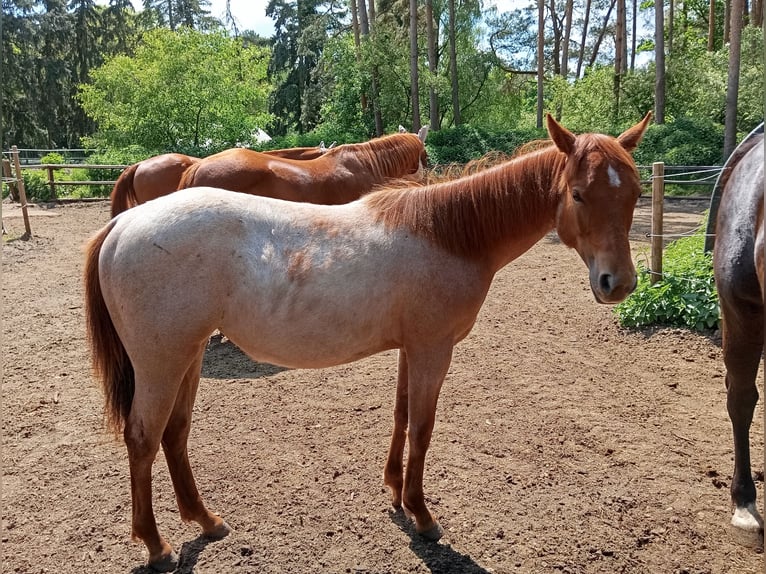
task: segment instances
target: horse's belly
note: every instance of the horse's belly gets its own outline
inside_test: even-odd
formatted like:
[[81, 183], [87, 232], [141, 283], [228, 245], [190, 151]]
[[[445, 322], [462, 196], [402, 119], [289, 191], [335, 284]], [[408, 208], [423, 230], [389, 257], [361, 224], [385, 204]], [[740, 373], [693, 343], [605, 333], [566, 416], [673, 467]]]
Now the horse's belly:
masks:
[[221, 326], [221, 331], [254, 360], [291, 368], [323, 368], [351, 362], [398, 346], [393, 336], [379, 325], [362, 328], [358, 325], [332, 323], [322, 316], [302, 317], [300, 321], [266, 320], [262, 317], [256, 317], [251, 324], [245, 325], [238, 321], [226, 326]]

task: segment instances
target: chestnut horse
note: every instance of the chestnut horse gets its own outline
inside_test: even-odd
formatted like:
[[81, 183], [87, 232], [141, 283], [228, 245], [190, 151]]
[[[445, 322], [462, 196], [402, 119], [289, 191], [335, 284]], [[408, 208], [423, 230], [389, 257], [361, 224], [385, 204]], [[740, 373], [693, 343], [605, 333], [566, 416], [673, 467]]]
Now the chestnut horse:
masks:
[[[192, 165], [200, 161], [200, 158], [177, 153], [168, 153], [155, 156], [141, 161], [126, 168], [119, 176], [110, 195], [112, 217], [134, 206], [167, 194], [176, 190], [185, 170]], [[267, 151], [262, 153], [273, 156], [301, 160], [313, 159], [328, 151], [323, 145], [313, 147], [298, 147]]]
[[[150, 565], [157, 570], [173, 570], [178, 558], [158, 530], [152, 507], [152, 465], [161, 444], [164, 451], [182, 519], [199, 523], [205, 536], [218, 539], [231, 531], [228, 525], [204, 506], [189, 465], [187, 442], [203, 358], [209, 336], [218, 328], [255, 360], [293, 368], [322, 368], [349, 362], [389, 349], [399, 349], [393, 434], [383, 476], [395, 505], [414, 517], [417, 532], [429, 540], [439, 539], [443, 531], [427, 508], [423, 491], [424, 460], [431, 438], [439, 393], [456, 344], [469, 334], [496, 273], [555, 228], [563, 243], [577, 251], [588, 268], [590, 286], [597, 302], [614, 303], [624, 299], [637, 285], [628, 236], [641, 185], [631, 154], [649, 122], [650, 115], [617, 138], [599, 134], [574, 135], [548, 116], [547, 123], [552, 145], [467, 177], [434, 185], [382, 188], [348, 204], [331, 206], [285, 201], [210, 188], [185, 189], [119, 215], [98, 232], [88, 245], [85, 265], [86, 319], [93, 364], [105, 394], [107, 423], [118, 433], [121, 428], [128, 451], [132, 496], [132, 535], [147, 544]], [[405, 473], [402, 469], [405, 440], [410, 441]]]
[[191, 166], [184, 173], [177, 188], [208, 186], [285, 200], [323, 204], [343, 204], [357, 199], [377, 186], [394, 179], [420, 179], [427, 164], [427, 157], [424, 143], [428, 130], [425, 126], [418, 134], [398, 133], [381, 137], [362, 143], [341, 145], [328, 150], [318, 158], [305, 161], [268, 157], [254, 151], [240, 148], [232, 149], [210, 156]]
[[764, 309], [763, 300], [764, 278], [764, 134], [762, 124], [734, 152], [722, 171], [722, 186], [716, 224], [716, 232], [713, 255], [715, 279], [719, 297], [722, 321], [723, 357], [726, 369], [727, 408], [733, 429], [734, 469], [731, 486], [731, 496], [734, 510], [731, 522], [741, 542], [758, 545], [763, 539], [763, 520], [756, 507], [756, 490], [751, 473], [749, 434], [758, 395], [756, 380], [764, 345]]

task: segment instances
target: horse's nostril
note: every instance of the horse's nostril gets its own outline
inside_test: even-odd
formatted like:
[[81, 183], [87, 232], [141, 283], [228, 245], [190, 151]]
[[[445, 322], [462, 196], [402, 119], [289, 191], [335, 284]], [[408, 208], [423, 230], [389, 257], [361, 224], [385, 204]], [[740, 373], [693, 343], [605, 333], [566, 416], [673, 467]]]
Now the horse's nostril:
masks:
[[602, 291], [607, 294], [611, 292], [613, 287], [613, 276], [608, 273], [602, 273], [599, 277], [599, 286]]

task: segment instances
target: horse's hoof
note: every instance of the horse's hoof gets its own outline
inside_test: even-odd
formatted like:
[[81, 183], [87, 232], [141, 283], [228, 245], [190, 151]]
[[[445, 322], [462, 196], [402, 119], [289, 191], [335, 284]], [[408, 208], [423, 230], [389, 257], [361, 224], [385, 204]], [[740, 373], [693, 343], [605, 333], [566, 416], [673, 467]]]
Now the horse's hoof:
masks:
[[439, 540], [443, 536], [444, 532], [443, 528], [436, 522], [430, 527], [430, 528], [421, 532], [417, 533], [426, 540], [434, 542]]
[[758, 511], [753, 503], [746, 506], [736, 508], [731, 520], [732, 532], [732, 536], [737, 543], [744, 546], [754, 548], [763, 547], [764, 533], [763, 521]]
[[157, 572], [172, 572], [178, 567], [178, 556], [175, 551], [171, 551], [170, 554], [165, 555], [155, 560], [151, 560], [148, 565], [151, 569]]
[[202, 533], [207, 538], [213, 540], [219, 540], [225, 537], [232, 532], [232, 528], [224, 521], [220, 521], [222, 522], [209, 531]]

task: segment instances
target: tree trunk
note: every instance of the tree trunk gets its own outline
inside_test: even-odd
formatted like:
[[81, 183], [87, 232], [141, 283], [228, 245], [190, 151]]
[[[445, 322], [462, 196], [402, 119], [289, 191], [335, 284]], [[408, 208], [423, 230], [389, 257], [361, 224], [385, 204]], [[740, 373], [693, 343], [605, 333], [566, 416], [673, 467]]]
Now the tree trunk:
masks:
[[615, 31], [615, 50], [614, 73], [613, 90], [614, 96], [613, 119], [613, 124], [616, 125], [619, 117], [621, 76], [625, 70], [625, 54], [624, 50], [625, 42], [626, 14], [626, 7], [625, 0], [617, 0], [617, 13]]
[[731, 12], [731, 0], [724, 0], [724, 12], [723, 17], [724, 21], [723, 42], [723, 46], [727, 45], [730, 41], [730, 34]]
[[665, 62], [664, 39], [664, 4], [658, 0], [655, 5], [655, 64], [656, 68], [655, 75], [655, 108], [654, 115], [656, 124], [665, 124]]
[[562, 45], [561, 58], [561, 75], [565, 78], [567, 78], [569, 69], [568, 65], [569, 61], [569, 49], [573, 15], [573, 0], [567, 0], [565, 10], [565, 20]]
[[[377, 67], [373, 65], [371, 73], [371, 86], [373, 113], [375, 125], [375, 132], [378, 137], [382, 136], [384, 130], [379, 101], [378, 76]], [[358, 12], [360, 23], [361, 35], [369, 41], [370, 39], [370, 26], [366, 4], [365, 0], [359, 0], [359, 7]], [[370, 0], [370, 5], [374, 5], [374, 0]]]
[[597, 58], [601, 43], [606, 33], [609, 22], [611, 15], [611, 13], [614, 8], [616, 0], [612, 0], [606, 14], [605, 18], [598, 37], [593, 49], [589, 62], [588, 67], [593, 66]]
[[457, 71], [456, 44], [456, 15], [455, 0], [449, 0], [449, 41], [450, 63], [451, 89], [452, 95], [453, 117], [455, 126], [462, 124], [459, 95], [459, 87]]
[[667, 53], [672, 56], [673, 50], [674, 25], [675, 23], [675, 12], [674, 10], [675, 0], [668, 0], [669, 12], [668, 17], [667, 48]]
[[575, 78], [580, 79], [582, 67], [584, 60], [584, 51], [587, 38], [591, 7], [591, 0], [586, 0], [582, 33], [578, 57], [578, 60]]
[[433, 0], [426, 0], [426, 21], [429, 70], [430, 74], [429, 89], [429, 107], [430, 129], [436, 131], [440, 130], [440, 120], [438, 94], [434, 85], [434, 81], [438, 73], [438, 57], [437, 46], [438, 28], [434, 25], [433, 8]]
[[550, 0], [550, 10], [552, 26], [553, 40], [553, 75], [560, 75], [561, 71], [559, 56], [561, 53], [561, 44], [562, 38], [560, 22], [556, 11], [555, 0]]
[[544, 0], [538, 0], [538, 27], [537, 50], [537, 110], [536, 127], [540, 130], [543, 126], [543, 85], [544, 63]]
[[715, 49], [715, 38], [716, 8], [716, 4], [715, 0], [710, 0], [709, 5], [709, 12], [708, 16], [709, 20], [708, 30], [708, 34], [707, 51], [712, 53]]
[[738, 97], [741, 51], [741, 35], [743, 24], [744, 0], [731, 0], [731, 9], [728, 76], [725, 109], [725, 122], [723, 160], [727, 159], [736, 146], [737, 126]]
[[632, 72], [635, 68], [636, 47], [637, 43], [637, 22], [639, 14], [638, 13], [638, 0], [632, 0], [632, 22], [631, 39], [630, 62], [630, 69]]
[[411, 90], [412, 112], [412, 132], [417, 133], [421, 127], [420, 122], [419, 95], [418, 51], [418, 7], [417, 0], [410, 0], [409, 4], [410, 8], [410, 24], [409, 28], [410, 42], [410, 74]]

